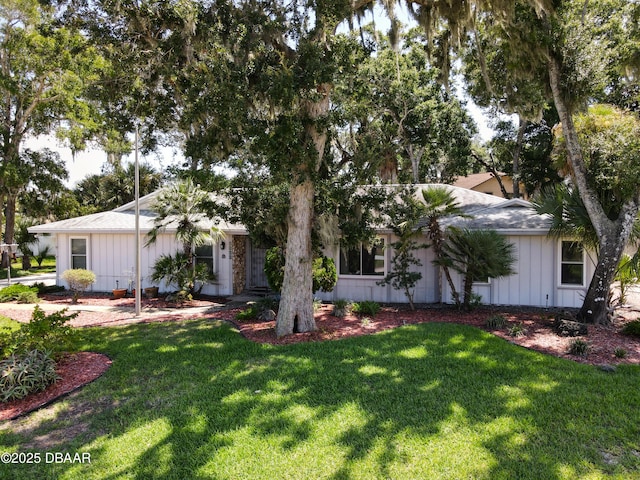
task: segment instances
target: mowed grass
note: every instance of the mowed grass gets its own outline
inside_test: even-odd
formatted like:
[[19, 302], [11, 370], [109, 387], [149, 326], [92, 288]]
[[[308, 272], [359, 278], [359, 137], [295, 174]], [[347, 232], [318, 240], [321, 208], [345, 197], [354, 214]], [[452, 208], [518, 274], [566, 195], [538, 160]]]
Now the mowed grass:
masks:
[[[623, 365], [613, 373], [525, 350], [473, 327], [448, 324], [428, 324], [398, 328], [375, 335], [337, 341], [274, 347], [248, 342], [228, 325], [209, 320], [82, 330], [82, 349], [107, 353], [114, 363], [104, 376], [49, 409], [0, 428], [0, 452], [40, 452], [43, 459], [38, 465], [0, 465], [1, 479], [460, 479], [555, 479], [640, 478], [640, 368]], [[45, 452], [90, 453], [91, 464], [45, 463]]]

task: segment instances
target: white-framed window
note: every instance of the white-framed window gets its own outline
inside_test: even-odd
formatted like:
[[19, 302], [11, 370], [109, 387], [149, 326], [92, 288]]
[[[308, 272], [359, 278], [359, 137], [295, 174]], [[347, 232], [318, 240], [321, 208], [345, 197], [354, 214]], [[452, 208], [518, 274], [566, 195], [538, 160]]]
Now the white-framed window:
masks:
[[340, 275], [347, 276], [384, 276], [386, 269], [384, 246], [384, 238], [377, 238], [373, 243], [369, 244], [362, 243], [357, 247], [346, 248], [340, 247], [339, 269]]
[[79, 238], [70, 238], [70, 264], [72, 269], [88, 269], [88, 239], [85, 237], [81, 237]]
[[213, 245], [209, 244], [205, 244], [195, 248], [195, 249], [196, 264], [206, 264], [210, 274], [214, 274], [215, 270], [215, 263], [214, 261], [215, 257]]
[[562, 240], [560, 243], [560, 285], [567, 286], [584, 286], [585, 282], [585, 252], [582, 243], [575, 241], [570, 241]]

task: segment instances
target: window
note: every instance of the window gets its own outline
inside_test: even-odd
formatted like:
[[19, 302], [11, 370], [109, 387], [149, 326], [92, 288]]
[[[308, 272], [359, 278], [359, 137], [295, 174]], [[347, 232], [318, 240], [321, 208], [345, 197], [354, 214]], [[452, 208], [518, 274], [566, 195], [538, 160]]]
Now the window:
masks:
[[377, 239], [371, 245], [362, 244], [358, 247], [354, 248], [340, 248], [340, 275], [346, 275], [375, 276], [383, 276], [385, 272], [384, 239]]
[[581, 243], [572, 241], [561, 241], [561, 269], [560, 276], [562, 285], [584, 285], [584, 250]]
[[213, 246], [208, 244], [204, 244], [206, 245], [199, 246], [195, 248], [196, 264], [206, 264], [210, 274], [214, 274], [214, 259]]
[[71, 269], [87, 269], [87, 238], [73, 238], [70, 240], [71, 244]]

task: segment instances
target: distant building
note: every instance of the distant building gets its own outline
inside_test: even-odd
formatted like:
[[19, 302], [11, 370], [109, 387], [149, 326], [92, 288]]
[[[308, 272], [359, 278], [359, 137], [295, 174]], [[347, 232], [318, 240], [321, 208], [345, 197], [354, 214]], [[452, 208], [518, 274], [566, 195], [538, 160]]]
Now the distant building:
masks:
[[[458, 177], [453, 184], [454, 186], [500, 197], [504, 197], [498, 181], [493, 173], [487, 172], [482, 173], [472, 174], [463, 177]], [[513, 194], [513, 180], [511, 176], [500, 172], [500, 178], [508, 194], [508, 198], [512, 198]], [[523, 182], [520, 185], [520, 192], [521, 198], [527, 198]]]

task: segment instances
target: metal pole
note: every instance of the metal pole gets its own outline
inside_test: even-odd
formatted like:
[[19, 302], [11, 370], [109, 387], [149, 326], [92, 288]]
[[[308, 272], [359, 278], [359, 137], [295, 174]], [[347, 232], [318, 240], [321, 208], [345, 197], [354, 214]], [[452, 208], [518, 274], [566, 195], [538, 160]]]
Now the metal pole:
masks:
[[139, 137], [138, 128], [138, 124], [136, 121], [135, 138], [135, 230], [136, 270], [136, 276], [135, 315], [139, 316], [141, 312], [141, 297], [142, 293], [141, 286], [141, 262], [140, 221], [139, 190], [139, 166], [138, 143]]

